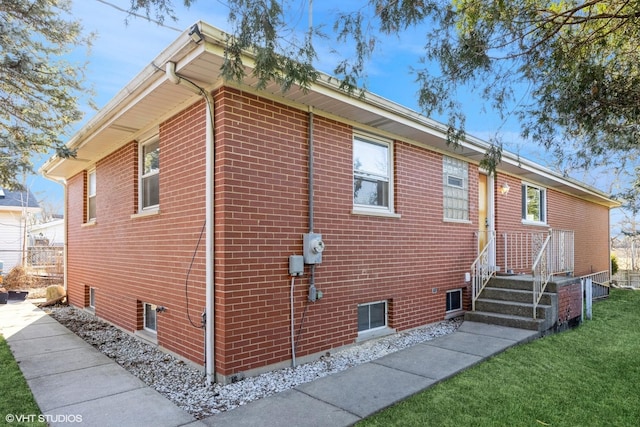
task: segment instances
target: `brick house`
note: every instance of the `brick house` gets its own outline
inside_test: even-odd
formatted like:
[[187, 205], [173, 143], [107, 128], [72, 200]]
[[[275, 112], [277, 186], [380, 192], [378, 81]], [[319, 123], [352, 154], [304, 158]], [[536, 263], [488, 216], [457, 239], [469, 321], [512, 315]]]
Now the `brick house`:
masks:
[[363, 100], [344, 93], [325, 75], [306, 92], [295, 87], [284, 94], [275, 84], [259, 91], [250, 86], [220, 79], [225, 34], [199, 21], [196, 32], [183, 33], [67, 143], [78, 152], [77, 159], [50, 159], [41, 172], [64, 183], [66, 196], [66, 280], [70, 302], [203, 367], [210, 379], [222, 382], [311, 359], [331, 350], [376, 336], [417, 327], [470, 311], [472, 304], [471, 267], [481, 248], [493, 268], [531, 272], [528, 256], [516, 255], [502, 242], [558, 229], [570, 231], [575, 242], [574, 262], [566, 273], [575, 276], [609, 270], [609, 209], [617, 204], [602, 193], [507, 152], [495, 176], [478, 169], [488, 144], [470, 136], [456, 150], [446, 144], [445, 126], [370, 93]]

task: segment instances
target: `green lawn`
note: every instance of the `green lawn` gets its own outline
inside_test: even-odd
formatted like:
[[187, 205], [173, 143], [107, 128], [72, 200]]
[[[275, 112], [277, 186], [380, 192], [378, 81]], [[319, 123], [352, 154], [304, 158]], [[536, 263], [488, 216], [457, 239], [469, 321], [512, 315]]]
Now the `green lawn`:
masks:
[[549, 426], [640, 426], [640, 292], [613, 289], [609, 299], [594, 304], [593, 319], [573, 330], [543, 338], [511, 349], [489, 360], [361, 422], [358, 426]]
[[[38, 422], [38, 417], [41, 412], [13, 356], [7, 343], [2, 335], [0, 337], [0, 426], [46, 426], [45, 422]], [[22, 422], [18, 421], [22, 417]]]

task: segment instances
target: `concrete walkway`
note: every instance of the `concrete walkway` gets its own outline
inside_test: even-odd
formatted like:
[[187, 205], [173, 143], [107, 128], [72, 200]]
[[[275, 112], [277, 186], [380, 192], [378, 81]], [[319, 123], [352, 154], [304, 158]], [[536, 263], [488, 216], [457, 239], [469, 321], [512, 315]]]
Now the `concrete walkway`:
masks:
[[[200, 426], [331, 426], [348, 426], [517, 344], [535, 339], [537, 332], [465, 321], [456, 332], [388, 355], [376, 360], [245, 405], [198, 421], [81, 339], [29, 302], [12, 302], [0, 307], [0, 331], [7, 341], [43, 414], [52, 426], [77, 425], [135, 427], [150, 425], [155, 427]], [[6, 414], [0, 414], [4, 422]]]

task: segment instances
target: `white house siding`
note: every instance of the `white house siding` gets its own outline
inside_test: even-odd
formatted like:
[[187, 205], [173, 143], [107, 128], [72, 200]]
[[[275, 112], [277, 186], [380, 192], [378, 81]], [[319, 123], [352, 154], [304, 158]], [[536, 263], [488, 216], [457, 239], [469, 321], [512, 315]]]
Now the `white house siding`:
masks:
[[64, 245], [65, 230], [64, 219], [57, 219], [46, 223], [34, 225], [30, 227], [29, 232], [30, 239], [36, 239], [40, 237], [48, 239], [50, 246], [60, 246]]
[[4, 211], [0, 210], [0, 259], [3, 263], [3, 274], [7, 274], [13, 268], [21, 263], [21, 255], [23, 247], [24, 231], [24, 224], [21, 219], [21, 212], [11, 211]]

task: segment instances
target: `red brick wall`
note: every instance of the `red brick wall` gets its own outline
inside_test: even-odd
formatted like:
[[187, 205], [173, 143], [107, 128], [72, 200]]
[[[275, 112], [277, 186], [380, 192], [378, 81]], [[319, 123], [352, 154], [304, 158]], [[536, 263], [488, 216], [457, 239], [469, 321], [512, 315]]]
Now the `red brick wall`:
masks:
[[[306, 155], [306, 115], [298, 111], [250, 96], [243, 96], [235, 91], [223, 88], [216, 103], [216, 137], [217, 143], [216, 192], [216, 299], [215, 318], [216, 340], [216, 370], [225, 375], [282, 361], [290, 357], [289, 330], [289, 291], [288, 256], [300, 252], [302, 235], [307, 224], [306, 185], [307, 164]], [[304, 285], [299, 280], [296, 289], [297, 309], [300, 314], [305, 290]]]
[[[549, 228], [561, 230], [574, 230], [574, 260], [575, 268], [574, 275], [578, 276], [609, 269], [609, 208], [599, 205], [547, 188], [546, 192], [547, 210], [547, 225], [537, 225], [523, 224], [521, 218], [522, 182], [519, 178], [499, 173], [495, 181], [496, 203], [496, 228], [499, 240], [497, 257], [499, 265], [504, 265], [501, 236], [502, 232], [518, 232], [547, 233]], [[509, 185], [510, 189], [507, 195], [501, 195], [498, 190], [505, 182]]]
[[608, 270], [610, 266], [609, 239], [609, 208], [588, 202], [569, 195], [553, 191], [549, 191], [547, 195], [549, 224], [555, 229], [574, 230], [575, 244], [575, 268], [574, 275], [578, 276]]
[[[464, 223], [444, 222], [442, 204], [442, 155], [420, 146], [394, 141], [394, 206], [399, 218], [353, 214], [352, 140], [354, 131], [351, 126], [316, 114], [314, 120], [315, 168], [315, 232], [323, 234], [326, 245], [322, 264], [315, 266], [315, 285], [325, 296], [316, 303], [307, 302], [310, 269], [307, 265], [305, 276], [296, 279], [294, 297], [298, 357], [353, 343], [357, 336], [357, 304], [389, 300], [389, 326], [401, 330], [441, 320], [445, 314], [446, 290], [464, 288], [464, 305], [468, 307], [470, 295], [463, 280], [476, 254], [478, 168], [469, 164], [470, 222]], [[215, 175], [215, 372], [225, 376], [286, 361], [291, 358], [288, 256], [302, 253], [302, 234], [308, 231], [308, 113], [234, 89], [222, 88], [215, 93], [216, 158]], [[185, 280], [205, 220], [205, 107], [201, 101], [160, 125], [160, 214], [131, 218], [137, 208], [138, 144], [133, 141], [97, 163], [97, 224], [83, 225], [85, 174], [71, 178], [68, 185], [69, 293], [72, 304], [85, 305], [85, 286], [96, 287], [96, 314], [128, 330], [140, 328], [140, 301], [165, 306], [168, 311], [158, 314], [158, 344], [201, 364], [203, 357], [203, 330], [191, 326], [186, 315]], [[205, 268], [203, 236], [188, 282], [189, 314], [197, 324], [204, 308]], [[519, 181], [505, 176], [513, 190], [496, 205], [499, 227], [521, 227]], [[551, 225], [564, 224], [560, 212], [571, 199], [549, 194], [549, 218]], [[587, 204], [577, 204], [588, 213], [593, 209]]]
[[575, 318], [581, 316], [582, 304], [581, 306], [582, 296], [582, 288], [580, 282], [579, 282], [565, 286], [560, 286], [557, 293], [558, 299], [558, 317], [557, 321], [559, 326]]
[[186, 291], [185, 284], [188, 268], [194, 254], [204, 220], [204, 103], [198, 103], [160, 126], [160, 214], [131, 218], [137, 211], [138, 143], [131, 142], [97, 163], [96, 168], [97, 194], [97, 219], [94, 225], [83, 224], [85, 208], [85, 173], [79, 174], [68, 181], [68, 285], [71, 304], [85, 306], [85, 285], [96, 288], [95, 314], [129, 331], [141, 328], [140, 302], [145, 302], [165, 306], [168, 310], [158, 314], [158, 343], [171, 351], [186, 356], [199, 363], [203, 362], [203, 331], [190, 325], [185, 313], [187, 292], [189, 300], [189, 313], [196, 324], [200, 325], [200, 314], [204, 308], [204, 239], [196, 254]]
[[[395, 208], [402, 218], [385, 218], [352, 214], [352, 146], [353, 130], [350, 126], [315, 115], [314, 123], [315, 167], [315, 232], [322, 233], [327, 246], [321, 264], [316, 266], [315, 285], [325, 294], [321, 300], [311, 304], [307, 303], [308, 275], [295, 280], [295, 328], [298, 333], [297, 355], [302, 356], [354, 342], [357, 335], [357, 304], [384, 300], [390, 301], [390, 326], [401, 330], [440, 320], [445, 316], [445, 290], [464, 287], [464, 272], [468, 271], [475, 254], [473, 232], [478, 225], [442, 222], [442, 155], [408, 144], [395, 142]], [[218, 168], [216, 172], [217, 239], [216, 246], [216, 369], [225, 375], [290, 359], [289, 303], [290, 279], [288, 275], [288, 256], [302, 253], [302, 234], [308, 231], [307, 172], [308, 113], [230, 89], [223, 89], [216, 110]], [[471, 194], [477, 194], [476, 167], [470, 166]], [[471, 219], [477, 217], [477, 198], [472, 197]]]

